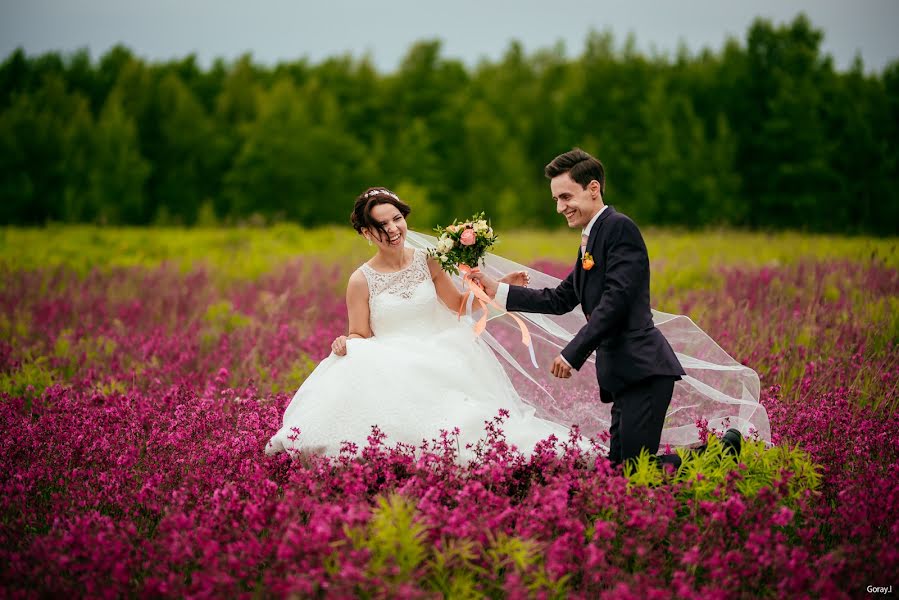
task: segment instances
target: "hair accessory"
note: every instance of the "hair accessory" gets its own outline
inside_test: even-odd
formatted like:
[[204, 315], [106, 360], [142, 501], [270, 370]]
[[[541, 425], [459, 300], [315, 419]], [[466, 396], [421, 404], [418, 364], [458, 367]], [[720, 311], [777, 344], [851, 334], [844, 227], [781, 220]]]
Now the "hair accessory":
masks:
[[400, 199], [396, 194], [385, 188], [377, 188], [369, 191], [365, 193], [363, 197], [367, 199], [367, 198], [378, 195], [386, 195], [398, 200]]

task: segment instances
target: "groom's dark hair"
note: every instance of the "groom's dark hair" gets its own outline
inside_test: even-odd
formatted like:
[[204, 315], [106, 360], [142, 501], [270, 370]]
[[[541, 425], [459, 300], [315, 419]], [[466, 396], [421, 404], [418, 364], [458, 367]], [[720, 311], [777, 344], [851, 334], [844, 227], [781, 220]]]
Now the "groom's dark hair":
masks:
[[595, 179], [600, 185], [601, 194], [605, 195], [605, 181], [604, 168], [601, 162], [580, 148], [576, 148], [559, 155], [546, 165], [544, 171], [547, 178], [552, 179], [567, 172], [571, 178], [585, 189], [590, 182]]

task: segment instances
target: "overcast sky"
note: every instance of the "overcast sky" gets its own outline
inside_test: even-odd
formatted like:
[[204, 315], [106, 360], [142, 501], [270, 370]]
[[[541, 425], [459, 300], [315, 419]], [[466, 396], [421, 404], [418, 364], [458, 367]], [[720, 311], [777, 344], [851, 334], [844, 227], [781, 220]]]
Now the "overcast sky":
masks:
[[514, 38], [523, 43], [527, 53], [564, 41], [569, 56], [580, 54], [588, 30], [611, 29], [620, 43], [630, 31], [635, 34], [639, 49], [673, 53], [681, 40], [693, 51], [706, 47], [718, 50], [730, 34], [744, 41], [747, 28], [756, 15], [787, 23], [802, 10], [825, 35], [822, 49], [833, 56], [838, 68], [845, 69], [859, 52], [868, 70], [880, 70], [899, 55], [899, 0], [679, 0], [559, 0], [526, 0], [501, 2], [488, 0], [315, 0], [0, 0], [0, 55], [4, 58], [19, 46], [32, 56], [50, 50], [70, 51], [87, 46], [95, 59], [116, 43], [123, 43], [144, 59], [163, 60], [196, 54], [204, 66], [217, 57], [232, 59], [249, 51], [257, 62], [268, 64], [305, 57], [315, 62], [337, 54], [370, 55], [381, 71], [393, 71], [414, 40], [443, 39], [443, 55], [475, 65], [480, 58], [498, 59]]

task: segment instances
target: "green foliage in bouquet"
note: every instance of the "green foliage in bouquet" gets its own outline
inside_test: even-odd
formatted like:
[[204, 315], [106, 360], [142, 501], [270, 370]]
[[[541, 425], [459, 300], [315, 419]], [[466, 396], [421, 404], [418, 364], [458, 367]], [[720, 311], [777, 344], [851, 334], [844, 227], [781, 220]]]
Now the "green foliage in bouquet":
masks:
[[455, 275], [459, 274], [458, 266], [463, 264], [473, 268], [477, 268], [485, 253], [496, 243], [498, 238], [486, 217], [483, 211], [462, 222], [454, 220], [452, 224], [445, 227], [438, 226], [433, 229], [437, 233], [438, 241], [436, 247], [429, 252], [431, 256], [438, 260], [445, 271]]

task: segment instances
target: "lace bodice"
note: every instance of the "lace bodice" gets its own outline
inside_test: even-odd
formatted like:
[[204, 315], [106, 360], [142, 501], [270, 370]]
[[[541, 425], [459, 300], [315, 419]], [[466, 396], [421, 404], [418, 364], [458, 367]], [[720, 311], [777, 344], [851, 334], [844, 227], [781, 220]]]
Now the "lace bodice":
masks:
[[446, 319], [449, 313], [436, 297], [436, 293], [428, 266], [426, 252], [415, 248], [412, 262], [407, 268], [391, 273], [380, 273], [364, 263], [360, 268], [368, 283], [369, 291], [370, 324], [373, 333], [378, 336], [400, 333], [422, 335], [440, 328], [446, 327], [448, 323]]
[[382, 273], [375, 270], [365, 262], [360, 268], [368, 283], [370, 299], [372, 299], [384, 292], [406, 299], [410, 299], [419, 285], [426, 280], [432, 280], [427, 263], [427, 256], [421, 249], [415, 249], [411, 264], [407, 267], [398, 271], [389, 273]]

